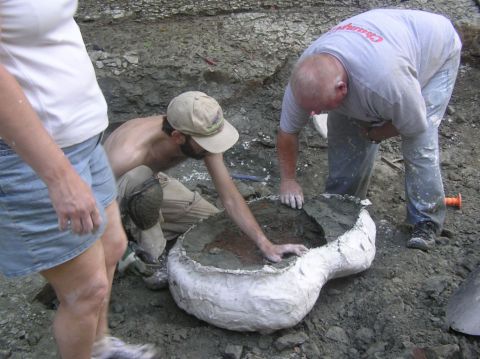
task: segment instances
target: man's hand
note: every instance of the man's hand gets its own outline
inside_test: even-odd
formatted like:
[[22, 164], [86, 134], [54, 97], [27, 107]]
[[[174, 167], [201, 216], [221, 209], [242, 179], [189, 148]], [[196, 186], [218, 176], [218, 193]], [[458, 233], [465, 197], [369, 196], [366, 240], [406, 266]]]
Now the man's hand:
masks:
[[296, 208], [301, 209], [303, 205], [304, 201], [304, 197], [303, 192], [301, 187], [296, 180], [292, 179], [281, 180], [280, 187], [280, 199], [282, 203], [292, 208]]
[[397, 136], [399, 134], [398, 132], [391, 122], [387, 122], [380, 126], [373, 126], [369, 127], [363, 126], [359, 126], [359, 130], [362, 136], [373, 143], [377, 144], [386, 139]]
[[285, 254], [291, 253], [300, 256], [306, 253], [309, 250], [303, 245], [292, 244], [276, 245], [270, 242], [270, 245], [262, 249], [262, 252], [265, 258], [272, 262], [280, 262]]
[[384, 138], [380, 137], [381, 133], [381, 127], [360, 127], [360, 132], [362, 137], [375, 144], [379, 144], [383, 139]]
[[48, 187], [51, 200], [54, 208], [57, 212], [60, 230], [66, 230], [70, 227], [72, 232], [80, 235], [95, 232], [101, 224], [102, 220], [94, 197], [90, 188], [76, 172], [71, 170], [65, 177], [58, 181], [50, 184]]

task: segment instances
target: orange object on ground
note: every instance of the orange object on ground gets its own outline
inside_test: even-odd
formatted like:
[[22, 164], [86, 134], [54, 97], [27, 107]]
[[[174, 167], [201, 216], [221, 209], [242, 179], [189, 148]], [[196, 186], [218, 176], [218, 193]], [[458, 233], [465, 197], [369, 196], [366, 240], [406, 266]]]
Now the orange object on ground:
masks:
[[459, 193], [457, 197], [445, 197], [445, 205], [448, 206], [456, 207], [461, 208], [462, 204], [462, 197], [460, 193]]

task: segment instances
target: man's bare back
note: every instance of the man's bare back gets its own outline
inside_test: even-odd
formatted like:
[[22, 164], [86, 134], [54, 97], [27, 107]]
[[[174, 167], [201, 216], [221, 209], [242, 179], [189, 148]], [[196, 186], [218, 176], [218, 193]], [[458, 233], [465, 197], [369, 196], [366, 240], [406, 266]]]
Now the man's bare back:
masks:
[[112, 132], [105, 141], [104, 146], [108, 154], [111, 165], [114, 173], [117, 178], [129, 171], [141, 165], [146, 165], [151, 168], [153, 172], [164, 171], [173, 167], [187, 158], [181, 151], [178, 145], [174, 144], [166, 133], [161, 130], [165, 116], [161, 115], [142, 118], [133, 119], [126, 122]]

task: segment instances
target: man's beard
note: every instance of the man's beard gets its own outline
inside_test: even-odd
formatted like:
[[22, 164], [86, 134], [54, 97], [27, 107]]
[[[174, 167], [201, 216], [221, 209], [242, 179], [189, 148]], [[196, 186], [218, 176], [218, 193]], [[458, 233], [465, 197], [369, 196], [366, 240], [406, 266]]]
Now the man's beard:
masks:
[[193, 147], [191, 143], [191, 138], [189, 135], [184, 143], [182, 145], [181, 143], [180, 148], [183, 154], [190, 158], [192, 158], [196, 160], [203, 160], [207, 153], [206, 151], [196, 152]]

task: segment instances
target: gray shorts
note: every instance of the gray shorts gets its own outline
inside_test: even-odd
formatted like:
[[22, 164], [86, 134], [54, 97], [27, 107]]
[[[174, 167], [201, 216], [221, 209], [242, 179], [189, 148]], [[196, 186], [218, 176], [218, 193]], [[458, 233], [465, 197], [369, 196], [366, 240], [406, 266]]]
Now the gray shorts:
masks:
[[45, 270], [61, 264], [79, 255], [92, 245], [100, 237], [104, 230], [106, 222], [105, 209], [116, 197], [116, 188], [115, 181], [104, 150], [99, 141], [101, 136], [97, 135], [79, 144], [64, 148], [64, 152], [78, 173], [92, 188], [102, 217], [102, 226], [95, 234], [79, 235], [74, 234], [70, 231], [60, 231], [58, 227], [58, 217], [52, 205], [46, 185], [38, 176], [8, 145], [0, 140], [0, 272], [9, 277], [24, 275]]

